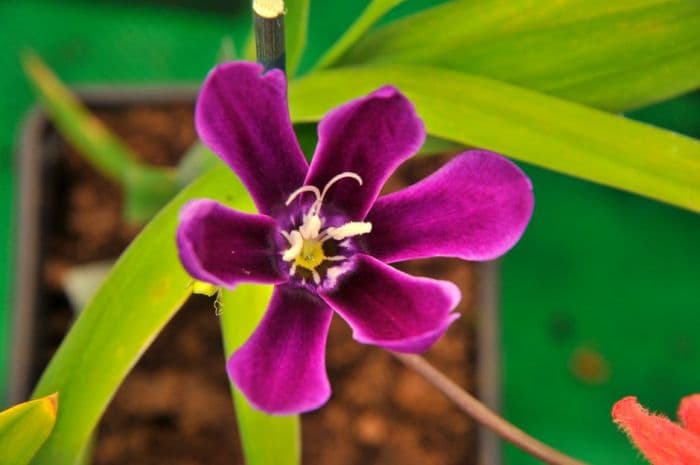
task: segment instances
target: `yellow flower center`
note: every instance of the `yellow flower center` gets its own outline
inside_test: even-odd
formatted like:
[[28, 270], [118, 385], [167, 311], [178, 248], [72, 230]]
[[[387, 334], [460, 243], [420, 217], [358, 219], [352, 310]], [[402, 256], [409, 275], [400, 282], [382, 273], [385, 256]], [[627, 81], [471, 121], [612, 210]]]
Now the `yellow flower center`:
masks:
[[[331, 226], [324, 229], [324, 219], [320, 216], [320, 212], [324, 198], [331, 186], [342, 179], [350, 178], [362, 185], [362, 179], [358, 174], [351, 172], [344, 172], [330, 179], [322, 191], [312, 185], [306, 185], [299, 188], [290, 195], [286, 203], [288, 205], [301, 194], [307, 192], [314, 194], [316, 200], [303, 217], [301, 225], [289, 231], [280, 231], [287, 241], [289, 246], [282, 254], [282, 260], [291, 263], [289, 274], [294, 276], [300, 266], [309, 272], [315, 284], [320, 284], [322, 279], [321, 272], [331, 279], [336, 279], [338, 275], [342, 271], [342, 267], [328, 267], [320, 271], [316, 269], [325, 262], [337, 262], [347, 260], [346, 256], [341, 253], [333, 256], [326, 256], [322, 245], [329, 239], [339, 243], [341, 250], [345, 239], [371, 232], [372, 227], [371, 223], [351, 221], [336, 227]], [[301, 279], [306, 284], [306, 275]], [[339, 247], [335, 247], [330, 250], [335, 250]]]
[[310, 271], [313, 271], [327, 258], [324, 253], [321, 241], [315, 240], [304, 240], [301, 251], [294, 259], [294, 263], [298, 266], [306, 269]]

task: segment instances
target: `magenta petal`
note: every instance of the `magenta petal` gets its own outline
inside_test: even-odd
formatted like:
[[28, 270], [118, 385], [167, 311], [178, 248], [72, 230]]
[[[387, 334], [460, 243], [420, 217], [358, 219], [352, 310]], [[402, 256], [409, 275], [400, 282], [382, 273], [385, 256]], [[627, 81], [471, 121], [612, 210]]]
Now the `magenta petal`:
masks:
[[262, 75], [263, 67], [257, 63], [235, 62], [220, 65], [213, 69], [208, 76], [198, 97], [195, 115], [195, 122], [198, 133], [203, 142], [229, 165], [247, 187], [260, 211], [267, 214], [275, 214], [274, 208], [283, 205], [290, 193], [302, 185], [308, 166], [298, 143], [289, 118], [286, 96], [286, 84], [284, 74], [278, 70], [272, 70]]
[[450, 313], [457, 305], [461, 297], [458, 288], [450, 282], [411, 276], [395, 269], [367, 255], [358, 254], [353, 257], [353, 269], [340, 277], [333, 288], [320, 290], [319, 294], [336, 312], [350, 324], [354, 332], [353, 336], [359, 342], [376, 345], [399, 352], [419, 353], [427, 350], [446, 330], [453, 321], [460, 316], [456, 313]]
[[365, 219], [373, 224], [372, 232], [364, 237], [367, 252], [385, 262], [392, 262], [434, 256], [448, 256], [477, 261], [493, 259], [508, 251], [521, 237], [532, 215], [534, 201], [531, 183], [525, 174], [514, 164], [500, 155], [480, 150], [472, 150], [456, 157], [432, 175], [418, 183], [403, 190], [379, 198]]
[[334, 176], [347, 171], [357, 173], [363, 180], [362, 187], [352, 180], [344, 180], [333, 186], [326, 197], [327, 201], [343, 211], [351, 220], [361, 220], [365, 216], [386, 180], [400, 163], [417, 151], [425, 140], [425, 129], [412, 104], [394, 87], [384, 87], [363, 98], [357, 99], [341, 106], [328, 113], [321, 121], [318, 128], [319, 142], [305, 184], [315, 185], [321, 190]]
[[330, 387], [325, 368], [325, 348], [332, 312], [321, 299], [302, 289], [285, 286], [276, 286], [267, 311], [262, 321], [248, 341], [230, 357], [227, 367], [229, 375], [235, 384], [255, 407], [266, 412], [276, 414], [294, 414], [316, 409], [326, 402], [330, 395]]
[[199, 280], [220, 286], [230, 288], [240, 282], [265, 283], [284, 283], [288, 278], [287, 274], [280, 271], [277, 264], [278, 257], [274, 239], [278, 233], [275, 221], [266, 216], [241, 213], [211, 200], [194, 200], [185, 205], [180, 212], [180, 220], [177, 232], [177, 244], [181, 262], [190, 275]]

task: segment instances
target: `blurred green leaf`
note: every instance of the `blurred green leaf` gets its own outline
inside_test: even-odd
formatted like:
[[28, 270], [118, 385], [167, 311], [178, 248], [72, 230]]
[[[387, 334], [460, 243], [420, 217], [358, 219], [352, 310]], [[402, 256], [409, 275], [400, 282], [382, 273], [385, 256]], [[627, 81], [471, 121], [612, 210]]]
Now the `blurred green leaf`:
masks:
[[286, 66], [288, 76], [294, 76], [298, 68], [307, 40], [310, 0], [286, 0], [285, 29]]
[[104, 175], [119, 184], [125, 192], [124, 218], [129, 222], [142, 223], [151, 218], [177, 191], [178, 187], [175, 170], [169, 168], [151, 167], [139, 161], [134, 153], [117, 137], [113, 134], [95, 117], [80, 102], [71, 92], [40, 59], [36, 54], [27, 53], [22, 56], [25, 71], [51, 116], [52, 120], [64, 137], [74, 145], [91, 165]]
[[337, 61], [380, 19], [394, 7], [406, 0], [372, 0], [365, 10], [335, 44], [331, 48], [327, 50], [316, 65], [317, 68], [325, 68], [331, 66]]
[[221, 40], [219, 50], [217, 54], [217, 63], [221, 63], [238, 59], [238, 53], [236, 48], [235, 43], [232, 37], [226, 34]]
[[696, 0], [569, 0], [538, 2], [530, 0], [456, 0], [395, 22], [365, 36], [340, 61], [339, 65], [360, 64], [400, 64], [436, 66], [489, 77], [612, 111], [622, 111], [635, 108], [692, 90], [700, 85], [700, 3]]
[[[52, 435], [33, 461], [34, 465], [73, 465], [89, 441], [91, 433], [122, 380], [163, 327], [189, 296], [191, 279], [182, 268], [179, 261], [174, 240], [179, 208], [188, 200], [194, 198], [213, 198], [243, 211], [253, 211], [254, 207], [245, 189], [228, 168], [221, 163], [185, 189], [155, 217], [122, 255], [107, 279], [76, 321], [43, 375], [33, 396], [40, 397], [56, 391], [61, 392], [61, 412]], [[84, 390], [89, 386], [89, 396]]]
[[391, 83], [399, 88], [412, 100], [431, 135], [461, 144], [485, 148], [506, 154], [514, 158], [563, 173], [643, 195], [695, 211], [700, 211], [700, 141], [583, 106], [489, 79], [445, 70], [419, 67], [388, 66], [348, 68], [316, 73], [291, 84], [289, 95], [293, 122], [314, 122], [331, 108], [350, 99], [367, 93], [383, 84]]
[[26, 465], [49, 436], [55, 424], [58, 401], [58, 394], [54, 393], [48, 396], [19, 404], [7, 410], [0, 412], [0, 464], [5, 465]]
[[178, 184], [182, 187], [187, 185], [209, 170], [219, 162], [219, 158], [209, 149], [198, 141], [193, 144], [183, 156], [177, 166], [177, 174]]
[[[299, 465], [301, 457], [300, 426], [298, 416], [271, 416], [253, 408], [242, 393], [232, 387], [238, 423], [246, 465]], [[221, 295], [222, 327], [224, 339], [225, 355], [229, 356], [248, 339], [264, 314], [271, 296], [272, 286], [240, 285], [232, 292], [223, 290]]]

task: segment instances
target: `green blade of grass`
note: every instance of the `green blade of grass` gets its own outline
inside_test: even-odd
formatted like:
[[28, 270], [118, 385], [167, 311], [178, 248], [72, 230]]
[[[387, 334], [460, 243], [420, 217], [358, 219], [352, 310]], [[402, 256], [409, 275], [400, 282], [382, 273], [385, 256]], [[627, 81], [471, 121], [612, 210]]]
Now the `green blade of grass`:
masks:
[[41, 60], [36, 54], [26, 52], [23, 56], [23, 64], [26, 73], [62, 135], [78, 149], [83, 157], [98, 171], [121, 186], [125, 194], [124, 218], [131, 222], [142, 223], [151, 218], [178, 190], [176, 171], [172, 169], [152, 167], [138, 161], [136, 155], [117, 137], [113, 134], [96, 118], [87, 109]]
[[[299, 416], [271, 416], [253, 408], [241, 392], [232, 387], [238, 424], [247, 465], [299, 465], [301, 456], [300, 427]], [[226, 357], [230, 355], [247, 340], [264, 314], [271, 296], [272, 286], [240, 285], [233, 292], [223, 291], [221, 296], [222, 328]]]
[[380, 19], [387, 13], [405, 0], [373, 0], [351, 26], [342, 36], [338, 41], [327, 50], [317, 63], [316, 68], [320, 69], [330, 67], [335, 63]]
[[43, 375], [34, 393], [34, 397], [41, 397], [53, 392], [61, 392], [61, 407], [53, 433], [32, 462], [36, 465], [72, 465], [84, 449], [100, 417], [122, 381], [143, 352], [191, 293], [188, 284], [191, 279], [182, 268], [179, 262], [174, 239], [179, 208], [188, 200], [194, 198], [213, 198], [243, 211], [253, 211], [254, 207], [246, 190], [226, 166], [221, 164], [186, 188], [155, 217], [122, 255], [107, 279], [76, 321]]
[[486, 0], [482, 1], [456, 0], [395, 22], [365, 36], [339, 61], [339, 65], [364, 64], [394, 64], [435, 66], [493, 78], [611, 111], [624, 111], [642, 106], [692, 90], [700, 85], [700, 2], [692, 0], [571, 0], [536, 2], [529, 0]]
[[58, 404], [58, 394], [53, 394], [42, 398], [22, 403], [0, 413], [0, 463], [10, 465], [23, 465], [27, 464], [50, 435], [55, 423]]
[[456, 143], [490, 149], [518, 159], [563, 173], [632, 192], [695, 211], [700, 211], [700, 143], [693, 139], [597, 110], [489, 79], [445, 70], [417, 67], [388, 66], [339, 69], [313, 74], [290, 85], [291, 118], [296, 122], [316, 121], [332, 107], [388, 83], [395, 85], [413, 101], [430, 134]]
[[286, 66], [288, 76], [294, 76], [297, 70], [306, 45], [308, 29], [308, 24], [310, 0], [286, 0], [285, 29]]

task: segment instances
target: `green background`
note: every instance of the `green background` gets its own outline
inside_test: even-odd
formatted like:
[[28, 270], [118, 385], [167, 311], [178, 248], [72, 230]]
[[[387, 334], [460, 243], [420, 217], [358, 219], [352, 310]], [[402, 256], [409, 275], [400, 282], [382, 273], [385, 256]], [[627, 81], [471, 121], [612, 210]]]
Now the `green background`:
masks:
[[[700, 368], [698, 284], [700, 257], [700, 216], [658, 203], [524, 165], [534, 182], [537, 202], [533, 220], [523, 240], [503, 261], [503, 297], [504, 415], [532, 434], [578, 457], [596, 464], [630, 464], [643, 463], [610, 421], [610, 405], [624, 395], [635, 394], [651, 408], [673, 415], [680, 396], [700, 390]], [[19, 68], [18, 52], [27, 46], [38, 50], [68, 83], [201, 81], [214, 59], [222, 36], [229, 33], [242, 45], [248, 26], [247, 2], [211, 1], [112, 2], [19, 0], [0, 2], [0, 86], [3, 102], [0, 106], [0, 401], [3, 397], [8, 354], [4, 340], [9, 334], [15, 188], [13, 152], [21, 120], [34, 98]], [[312, 2], [309, 48], [301, 66], [307, 69], [368, 2], [363, 0], [336, 2]], [[700, 137], [700, 97], [697, 93], [635, 112], [631, 117]], [[604, 380], [594, 383], [574, 374], [571, 361], [581, 348], [601, 359], [609, 372]], [[505, 459], [508, 465], [538, 463], [508, 446]], [[395, 16], [437, 2], [409, 0], [391, 15]]]

